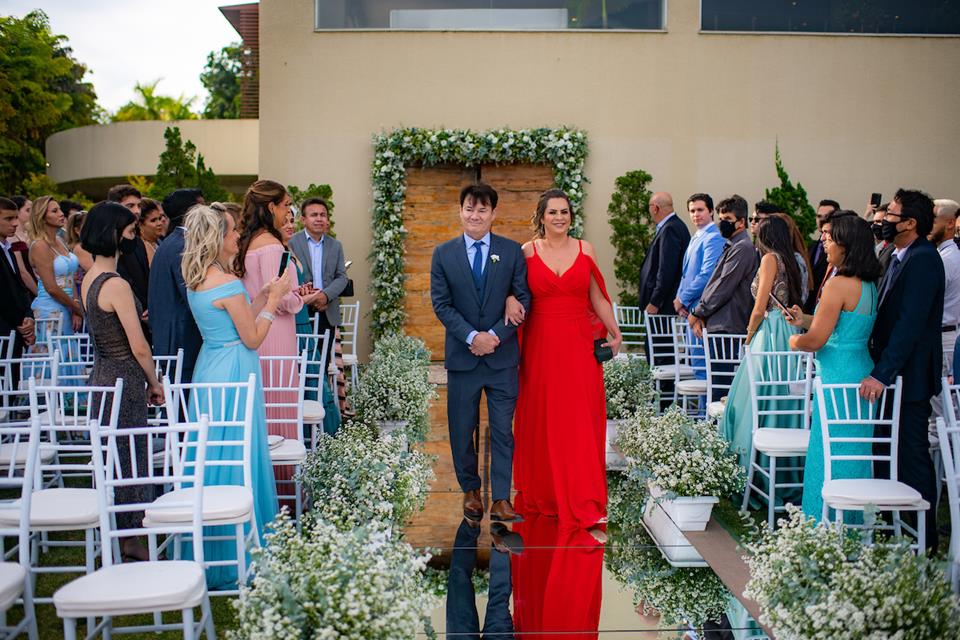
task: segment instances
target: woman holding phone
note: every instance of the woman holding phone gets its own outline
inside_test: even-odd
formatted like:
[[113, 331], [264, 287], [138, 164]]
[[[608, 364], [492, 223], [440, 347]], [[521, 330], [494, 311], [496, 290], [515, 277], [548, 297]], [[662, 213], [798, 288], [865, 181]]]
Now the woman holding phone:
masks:
[[[876, 282], [882, 276], [882, 268], [874, 250], [874, 240], [869, 223], [850, 212], [850, 216], [833, 214], [829, 230], [823, 230], [823, 244], [829, 267], [837, 269], [836, 274], [824, 285], [819, 303], [813, 316], [803, 314], [798, 307], [792, 308], [794, 326], [808, 329], [806, 333], [793, 335], [790, 339], [790, 349], [815, 353], [817, 375], [827, 384], [858, 383], [872, 371], [874, 363], [869, 353], [868, 343], [876, 317], [878, 298]], [[815, 401], [812, 414], [810, 443], [804, 466], [802, 506], [804, 513], [818, 520], [822, 518], [822, 500], [821, 491], [824, 479], [824, 456], [819, 411]], [[842, 461], [833, 463], [832, 478], [872, 478], [871, 461]], [[870, 443], [838, 444], [835, 453], [870, 455]], [[862, 425], [857, 437], [872, 436], [873, 425]], [[849, 403], [863, 402], [854, 392]]]
[[[268, 283], [280, 275], [293, 283], [297, 282], [296, 267], [290, 263], [282, 232], [288, 216], [292, 215], [292, 201], [284, 186], [272, 180], [259, 180], [250, 186], [244, 197], [239, 248], [235, 265], [236, 273], [252, 298]], [[259, 356], [293, 356], [298, 354], [296, 331], [296, 315], [304, 305], [297, 288], [292, 288], [280, 301], [276, 308], [269, 333], [257, 350]], [[277, 420], [295, 417], [298, 390], [265, 393], [267, 403], [288, 403], [289, 407], [269, 407], [267, 411], [268, 434], [292, 438], [297, 436], [292, 427], [278, 427], [271, 423]], [[276, 478], [286, 480], [292, 476], [291, 467], [280, 467]], [[260, 360], [264, 380], [268, 380], [271, 362]], [[285, 266], [281, 275], [280, 266]]]
[[[795, 255], [790, 230], [786, 222], [776, 217], [771, 217], [760, 223], [757, 236], [757, 247], [761, 254], [760, 266], [751, 286], [755, 302], [747, 325], [747, 342], [752, 352], [789, 351], [789, 339], [796, 331], [788, 322], [783, 307], [802, 304], [802, 293], [805, 286]], [[750, 384], [746, 367], [740, 367], [731, 387], [723, 421], [723, 431], [733, 450], [738, 453], [741, 465], [747, 468], [751, 449], [752, 427]], [[768, 423], [763, 426], [800, 427], [792, 418], [784, 416], [775, 424]]]

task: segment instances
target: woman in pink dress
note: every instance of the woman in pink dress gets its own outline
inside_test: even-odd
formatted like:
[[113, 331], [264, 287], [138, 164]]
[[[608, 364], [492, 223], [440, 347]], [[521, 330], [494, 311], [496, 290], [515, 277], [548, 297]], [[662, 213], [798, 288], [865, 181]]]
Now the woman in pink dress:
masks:
[[[261, 291], [264, 285], [277, 277], [282, 257], [285, 251], [281, 230], [291, 212], [292, 201], [284, 186], [271, 180], [259, 180], [251, 185], [245, 194], [241, 222], [242, 230], [236, 264], [236, 270], [251, 298]], [[300, 296], [294, 288], [283, 297], [277, 308], [272, 326], [266, 338], [257, 350], [260, 356], [297, 356], [296, 315], [304, 305]], [[296, 438], [298, 425], [287, 423], [276, 424], [278, 420], [296, 419], [297, 388], [287, 391], [265, 392], [266, 403], [285, 403], [291, 407], [267, 407], [266, 413], [268, 434]], [[274, 467], [277, 480], [288, 481], [292, 478], [293, 466]], [[270, 361], [261, 361], [263, 386], [271, 385]], [[289, 261], [286, 272], [292, 283], [297, 281], [295, 266]], [[288, 369], [284, 369], [284, 380], [289, 379]]]

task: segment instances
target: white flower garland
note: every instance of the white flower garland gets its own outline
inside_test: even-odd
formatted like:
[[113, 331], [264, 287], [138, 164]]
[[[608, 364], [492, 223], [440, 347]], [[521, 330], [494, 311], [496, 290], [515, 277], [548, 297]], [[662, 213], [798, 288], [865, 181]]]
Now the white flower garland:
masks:
[[570, 198], [574, 216], [571, 233], [579, 238], [583, 231], [582, 204], [586, 179], [583, 169], [587, 154], [587, 137], [584, 131], [566, 127], [512, 130], [503, 128], [482, 132], [458, 129], [440, 129], [403, 128], [374, 136], [374, 155], [372, 174], [374, 203], [372, 220], [373, 242], [371, 256], [371, 280], [374, 297], [370, 328], [375, 339], [382, 335], [401, 331], [404, 323], [404, 243], [407, 231], [403, 225], [403, 212], [406, 190], [406, 167], [413, 164], [429, 166], [445, 163], [473, 166], [483, 163], [509, 164], [514, 163], [549, 164], [553, 166], [556, 186], [566, 192]]

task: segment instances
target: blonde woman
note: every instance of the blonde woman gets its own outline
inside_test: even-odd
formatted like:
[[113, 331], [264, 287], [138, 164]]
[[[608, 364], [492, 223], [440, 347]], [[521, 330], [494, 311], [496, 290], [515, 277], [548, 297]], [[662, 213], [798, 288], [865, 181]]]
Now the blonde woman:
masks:
[[[257, 350], [269, 332], [281, 299], [291, 291], [292, 283], [287, 277], [270, 279], [251, 302], [241, 281], [234, 274], [234, 260], [237, 256], [239, 236], [232, 217], [203, 205], [195, 205], [185, 217], [185, 242], [182, 260], [182, 268], [189, 306], [204, 340], [192, 376], [193, 383], [244, 382], [254, 373], [257, 378], [251, 465], [257, 525], [262, 535], [265, 526], [277, 513], [277, 498], [268, 444]], [[235, 467], [213, 467], [207, 469], [206, 484], [223, 485], [243, 485], [243, 472]], [[237, 583], [236, 567], [216, 566], [207, 570], [208, 587], [227, 588]], [[233, 541], [206, 542], [205, 554], [207, 561], [236, 559], [236, 550]], [[235, 436], [211, 429], [210, 440], [219, 440]], [[211, 408], [213, 415], [232, 412], [232, 407]], [[240, 402], [239, 398], [227, 398], [227, 403]], [[201, 412], [208, 408], [199, 406]]]
[[[37, 275], [38, 295], [31, 305], [37, 321], [61, 317], [61, 332], [66, 336], [80, 330], [83, 320], [83, 313], [79, 300], [79, 294], [74, 279], [79, 266], [79, 260], [58, 236], [66, 221], [57, 201], [52, 196], [42, 196], [33, 202], [27, 230], [31, 243], [29, 256], [31, 265]], [[44, 323], [38, 322], [38, 343], [46, 340]]]

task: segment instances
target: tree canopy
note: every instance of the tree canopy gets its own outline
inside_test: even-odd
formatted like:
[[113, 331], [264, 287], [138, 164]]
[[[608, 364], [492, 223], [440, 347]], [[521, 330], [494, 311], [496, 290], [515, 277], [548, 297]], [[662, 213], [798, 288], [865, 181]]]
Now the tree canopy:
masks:
[[66, 36], [52, 34], [47, 15], [38, 9], [22, 17], [0, 16], [0, 193], [17, 193], [32, 173], [43, 173], [45, 169], [44, 144], [47, 137], [61, 130], [97, 123], [104, 113], [97, 104], [95, 92], [92, 83], [83, 81], [88, 68], [74, 58]]
[[234, 42], [224, 47], [219, 51], [213, 51], [208, 54], [207, 62], [200, 76], [201, 82], [209, 94], [202, 116], [209, 119], [231, 119], [240, 118], [242, 62], [244, 51], [241, 43]]
[[155, 177], [144, 195], [155, 198], [161, 199], [174, 190], [180, 188], [197, 188], [201, 189], [207, 202], [230, 200], [230, 193], [220, 185], [213, 170], [206, 166], [203, 155], [198, 153], [195, 145], [189, 140], [183, 141], [179, 127], [167, 127], [164, 133], [166, 147], [159, 159]]
[[192, 97], [188, 98], [182, 94], [178, 97], [159, 95], [156, 91], [160, 78], [150, 83], [143, 84], [137, 83], [134, 89], [136, 95], [135, 99], [120, 107], [110, 119], [115, 122], [128, 121], [161, 120], [166, 121], [197, 119], [198, 115], [189, 110], [196, 98]]
[[765, 200], [780, 206], [785, 213], [792, 216], [804, 238], [808, 238], [816, 228], [816, 212], [809, 202], [807, 192], [800, 182], [793, 184], [783, 165], [777, 143], [775, 147], [775, 169], [780, 182], [777, 187], [765, 189]]

